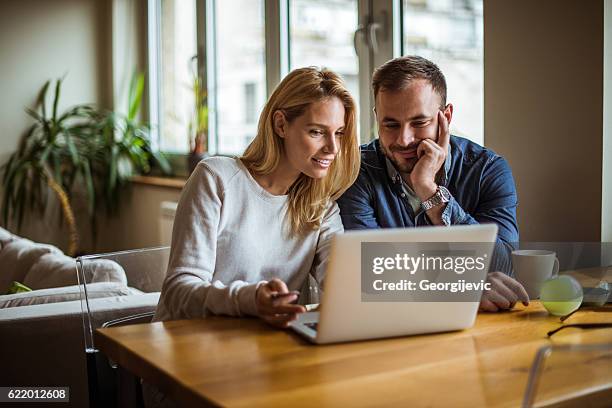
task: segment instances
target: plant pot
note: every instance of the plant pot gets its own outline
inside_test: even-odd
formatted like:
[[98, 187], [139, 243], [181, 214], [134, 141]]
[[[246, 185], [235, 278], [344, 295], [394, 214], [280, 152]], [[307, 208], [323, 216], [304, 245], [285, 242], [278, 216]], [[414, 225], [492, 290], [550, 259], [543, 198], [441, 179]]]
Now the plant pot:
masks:
[[187, 158], [187, 167], [189, 172], [189, 176], [193, 172], [198, 163], [205, 158], [209, 156], [207, 152], [200, 152], [202, 153], [195, 152], [191, 151], [193, 152], [190, 152]]

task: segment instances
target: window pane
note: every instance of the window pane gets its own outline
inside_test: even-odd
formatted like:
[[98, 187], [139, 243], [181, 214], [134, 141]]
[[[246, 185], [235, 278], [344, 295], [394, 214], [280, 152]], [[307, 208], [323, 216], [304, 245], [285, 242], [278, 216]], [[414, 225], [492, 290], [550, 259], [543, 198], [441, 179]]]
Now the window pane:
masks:
[[404, 12], [403, 20], [404, 30], [403, 38], [405, 55], [415, 54], [430, 59], [438, 65], [446, 77], [448, 91], [447, 102], [454, 104], [453, 120], [450, 132], [470, 139], [478, 143], [483, 144], [483, 0], [403, 0]]
[[357, 0], [291, 0], [290, 5], [290, 68], [292, 69], [310, 66], [326, 67], [341, 75], [358, 106], [359, 95], [358, 78], [358, 59], [354, 48], [353, 37], [358, 25], [358, 17]]
[[197, 72], [195, 62], [191, 59], [197, 54], [196, 19], [196, 11], [195, 0], [161, 0], [160, 71], [160, 98], [159, 102], [161, 115], [160, 120], [160, 147], [162, 151], [185, 153], [189, 150], [189, 124], [195, 108], [195, 100], [192, 88], [194, 76]]
[[217, 154], [241, 154], [256, 134], [258, 117], [266, 100], [265, 63], [264, 5], [263, 0], [224, 0], [215, 2], [216, 52], [217, 138]]

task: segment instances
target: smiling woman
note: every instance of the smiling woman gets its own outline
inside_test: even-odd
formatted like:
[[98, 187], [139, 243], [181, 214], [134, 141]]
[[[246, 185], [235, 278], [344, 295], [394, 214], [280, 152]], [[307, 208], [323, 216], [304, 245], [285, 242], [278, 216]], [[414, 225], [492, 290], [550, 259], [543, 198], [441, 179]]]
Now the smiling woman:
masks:
[[[256, 138], [249, 146], [241, 159], [257, 179], [264, 183], [275, 183], [288, 198], [288, 214], [293, 232], [318, 226], [329, 199], [335, 200], [355, 180], [359, 162], [359, 156], [355, 126], [355, 103], [339, 77], [331, 71], [312, 68], [301, 68], [293, 71], [277, 87], [261, 114]], [[343, 143], [337, 143], [341, 137]], [[279, 180], [286, 177], [284, 182]]]
[[[285, 194], [293, 182], [302, 174], [315, 179], [324, 177], [338, 153], [339, 139], [343, 134], [345, 126], [344, 120], [345, 110], [341, 100], [334, 96], [321, 101], [312, 103], [299, 117], [295, 117], [295, 112], [279, 110], [275, 111], [272, 119], [275, 133], [283, 140], [285, 154], [280, 161], [276, 171], [268, 174], [258, 174], [254, 177], [267, 189], [274, 194]], [[276, 180], [280, 174], [283, 180]]]
[[169, 267], [156, 314], [156, 320], [202, 317], [213, 314], [258, 316], [274, 326], [284, 327], [306, 308], [293, 302], [305, 303], [309, 300], [307, 294], [296, 292], [307, 287], [311, 275], [320, 285], [324, 278], [331, 238], [343, 230], [338, 208], [334, 201], [355, 181], [359, 167], [359, 153], [355, 125], [355, 107], [353, 99], [337, 74], [325, 69], [303, 68], [292, 72], [277, 86], [260, 116], [257, 135], [240, 158], [214, 157], [201, 161], [184, 187], [175, 218]]

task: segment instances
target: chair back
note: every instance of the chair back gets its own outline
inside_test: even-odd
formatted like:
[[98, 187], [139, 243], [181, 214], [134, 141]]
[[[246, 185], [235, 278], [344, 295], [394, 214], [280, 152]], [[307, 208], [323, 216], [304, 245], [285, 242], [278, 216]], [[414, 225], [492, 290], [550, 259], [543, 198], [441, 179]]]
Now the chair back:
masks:
[[94, 330], [104, 323], [124, 317], [154, 311], [156, 307], [166, 273], [170, 250], [169, 246], [82, 256], [76, 259], [76, 268], [80, 294], [82, 317], [86, 350], [96, 350], [93, 337]]
[[98, 352], [94, 339], [94, 333], [97, 328], [151, 322], [154, 315], [166, 272], [170, 251], [170, 247], [157, 247], [109, 253], [81, 256], [76, 259], [76, 269], [81, 301], [81, 310], [87, 366], [90, 407], [142, 406], [142, 398], [139, 380]]

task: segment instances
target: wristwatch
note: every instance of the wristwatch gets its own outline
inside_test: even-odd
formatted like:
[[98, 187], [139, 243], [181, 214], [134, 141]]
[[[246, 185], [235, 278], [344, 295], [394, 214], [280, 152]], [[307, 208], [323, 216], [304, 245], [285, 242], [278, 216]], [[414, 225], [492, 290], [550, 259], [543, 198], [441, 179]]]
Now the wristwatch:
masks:
[[451, 195], [449, 191], [443, 186], [438, 186], [436, 192], [433, 196], [426, 200], [421, 203], [422, 209], [426, 211], [434, 207], [450, 201]]

